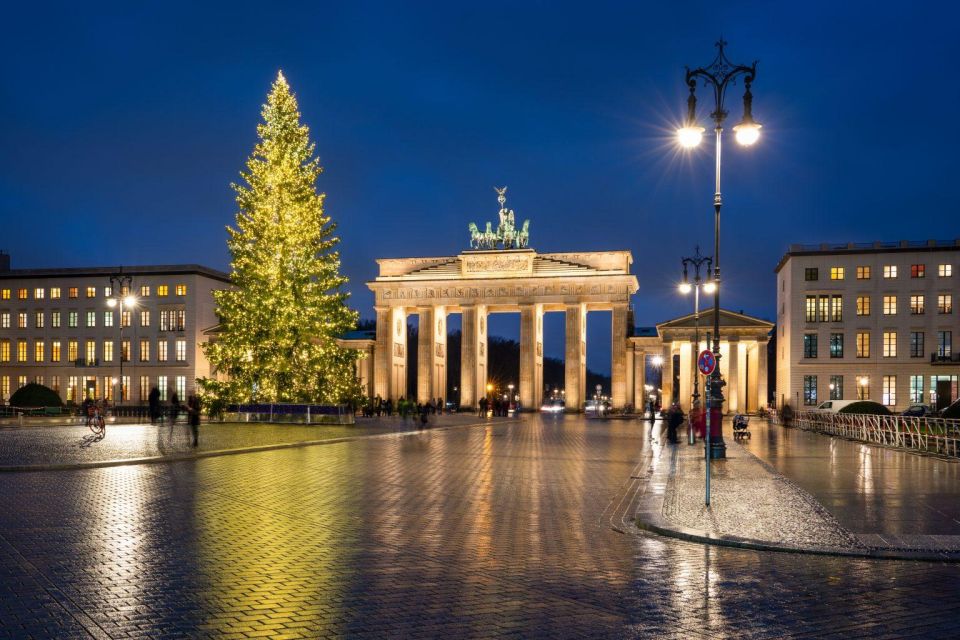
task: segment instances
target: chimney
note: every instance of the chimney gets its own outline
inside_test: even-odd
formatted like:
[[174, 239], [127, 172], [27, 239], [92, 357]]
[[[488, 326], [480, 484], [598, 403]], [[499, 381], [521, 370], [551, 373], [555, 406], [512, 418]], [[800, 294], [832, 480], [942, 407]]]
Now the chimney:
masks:
[[10, 255], [4, 251], [0, 249], [0, 272], [6, 272], [10, 271]]

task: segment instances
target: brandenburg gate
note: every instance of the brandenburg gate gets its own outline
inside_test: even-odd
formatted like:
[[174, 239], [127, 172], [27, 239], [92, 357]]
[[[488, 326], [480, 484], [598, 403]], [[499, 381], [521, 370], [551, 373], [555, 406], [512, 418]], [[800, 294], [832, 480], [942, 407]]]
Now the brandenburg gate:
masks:
[[[525, 409], [539, 409], [543, 392], [543, 315], [547, 312], [565, 312], [565, 406], [577, 411], [586, 399], [586, 313], [602, 310], [612, 312], [612, 340], [611, 400], [615, 407], [627, 403], [628, 362], [627, 347], [630, 296], [638, 290], [637, 278], [630, 273], [632, 254], [628, 251], [539, 254], [529, 248], [518, 249], [466, 251], [454, 257], [379, 259], [379, 275], [368, 285], [375, 295], [376, 333], [374, 364], [374, 394], [395, 399], [405, 394], [407, 348], [418, 348], [417, 401], [422, 402], [447, 395], [447, 316], [462, 314], [460, 405], [472, 408], [485, 393], [487, 377], [487, 317], [493, 313], [520, 312], [520, 402]], [[419, 316], [418, 345], [406, 345], [406, 316], [415, 313]]]

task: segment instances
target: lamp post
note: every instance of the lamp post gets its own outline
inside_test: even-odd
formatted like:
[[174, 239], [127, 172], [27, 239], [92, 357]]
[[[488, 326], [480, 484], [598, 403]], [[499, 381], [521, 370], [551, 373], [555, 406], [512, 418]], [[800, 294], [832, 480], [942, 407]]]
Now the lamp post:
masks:
[[[719, 367], [720, 353], [720, 215], [722, 201], [720, 179], [723, 123], [729, 113], [723, 108], [727, 89], [742, 75], [744, 86], [743, 105], [744, 111], [742, 121], [733, 127], [737, 142], [744, 146], [750, 146], [758, 140], [761, 126], [753, 119], [751, 86], [756, 76], [757, 62], [749, 66], [732, 64], [725, 55], [724, 48], [727, 43], [721, 39], [716, 44], [718, 51], [716, 58], [707, 66], [694, 69], [687, 68], [685, 80], [690, 92], [687, 102], [688, 111], [684, 126], [678, 130], [678, 140], [683, 147], [690, 148], [696, 147], [701, 141], [704, 128], [698, 125], [696, 117], [696, 89], [698, 81], [702, 81], [704, 86], [713, 89], [714, 109], [710, 116], [714, 123], [715, 141], [714, 239], [713, 265], [714, 301], [713, 353], [718, 365], [706, 381], [707, 417], [707, 431], [711, 429], [711, 415], [715, 409], [719, 417], [724, 399]], [[712, 458], [724, 458], [726, 448], [722, 435], [722, 427], [718, 424], [718, 429], [708, 456]]]
[[515, 386], [512, 382], [508, 384], [509, 395], [508, 404], [508, 412], [510, 407], [513, 405], [514, 399], [514, 395], [513, 391]]
[[132, 276], [120, 274], [110, 275], [111, 289], [111, 297], [107, 299], [107, 304], [111, 309], [119, 306], [119, 316], [118, 320], [119, 332], [119, 347], [118, 351], [119, 365], [119, 377], [117, 385], [116, 406], [120, 405], [123, 399], [123, 363], [124, 359], [123, 346], [123, 321], [124, 307], [133, 308], [136, 304], [136, 298], [128, 292], [132, 283]]
[[[700, 347], [699, 318], [699, 294], [702, 286], [706, 294], [714, 293], [716, 288], [712, 281], [704, 282], [701, 278], [701, 266], [706, 265], [706, 275], [709, 276], [712, 269], [712, 257], [701, 255], [699, 246], [697, 246], [693, 257], [682, 257], [683, 279], [678, 288], [681, 293], [686, 295], [694, 291], [695, 339], [694, 353], [699, 353]], [[699, 410], [700, 406], [699, 385], [699, 372], [694, 370], [694, 385], [691, 408], [691, 419], [694, 410]], [[688, 429], [688, 443], [692, 445], [695, 441], [692, 420]], [[689, 279], [688, 266], [694, 267], [694, 276], [692, 284]]]

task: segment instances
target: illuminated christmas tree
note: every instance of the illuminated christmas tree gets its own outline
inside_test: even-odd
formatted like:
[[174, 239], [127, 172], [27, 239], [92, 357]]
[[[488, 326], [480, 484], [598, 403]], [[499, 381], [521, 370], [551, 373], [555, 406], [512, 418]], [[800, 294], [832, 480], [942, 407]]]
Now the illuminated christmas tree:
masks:
[[324, 195], [316, 192], [316, 180], [322, 171], [309, 138], [307, 126], [301, 124], [297, 101], [282, 73], [275, 80], [262, 111], [263, 122], [258, 125], [259, 141], [241, 174], [244, 184], [234, 184], [237, 205], [236, 228], [228, 227], [232, 288], [214, 292], [220, 322], [217, 337], [203, 348], [213, 368], [227, 380], [202, 379], [202, 389], [221, 399], [233, 402], [339, 402], [358, 395], [359, 389], [354, 373], [355, 352], [338, 347], [335, 338], [356, 326], [357, 314], [346, 306], [345, 277], [341, 275], [335, 224], [323, 212]]

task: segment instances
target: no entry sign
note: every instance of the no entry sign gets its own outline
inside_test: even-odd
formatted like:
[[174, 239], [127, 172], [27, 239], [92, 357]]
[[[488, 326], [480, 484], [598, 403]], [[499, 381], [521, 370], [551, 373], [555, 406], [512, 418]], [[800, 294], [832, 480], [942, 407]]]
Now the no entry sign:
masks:
[[698, 361], [698, 368], [701, 373], [706, 376], [712, 374], [716, 368], [716, 359], [713, 353], [708, 350], [704, 350], [699, 354]]

